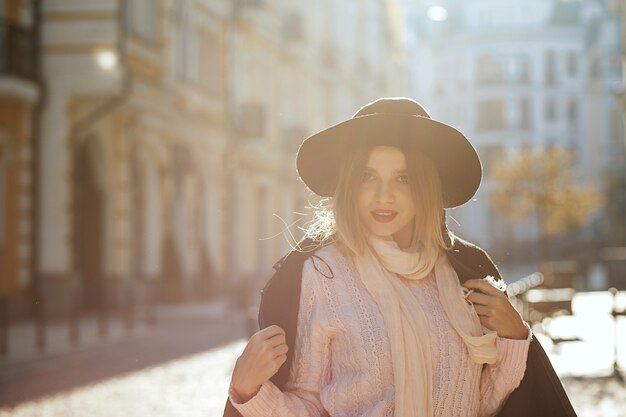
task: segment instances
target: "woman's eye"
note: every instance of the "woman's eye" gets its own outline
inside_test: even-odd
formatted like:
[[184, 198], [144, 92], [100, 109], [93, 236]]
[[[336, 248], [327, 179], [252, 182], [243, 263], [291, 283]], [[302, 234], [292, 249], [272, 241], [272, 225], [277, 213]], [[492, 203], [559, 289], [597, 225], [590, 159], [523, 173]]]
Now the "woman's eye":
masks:
[[407, 175], [402, 175], [398, 177], [398, 180], [402, 183], [408, 183], [409, 181], [409, 176]]
[[365, 183], [365, 181], [369, 181], [375, 177], [370, 173], [368, 172], [364, 172], [362, 175], [362, 179]]

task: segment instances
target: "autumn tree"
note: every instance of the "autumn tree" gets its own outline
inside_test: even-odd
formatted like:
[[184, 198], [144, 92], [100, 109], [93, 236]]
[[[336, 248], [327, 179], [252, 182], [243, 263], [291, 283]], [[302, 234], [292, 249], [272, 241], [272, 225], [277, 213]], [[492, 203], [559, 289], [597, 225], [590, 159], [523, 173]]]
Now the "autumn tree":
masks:
[[592, 212], [605, 204], [604, 198], [593, 185], [580, 183], [574, 180], [572, 170], [572, 153], [558, 146], [547, 149], [523, 149], [511, 160], [495, 163], [491, 174], [495, 184], [490, 200], [492, 208], [512, 223], [517, 223], [530, 216], [534, 216], [537, 224], [542, 256], [549, 256], [549, 241], [558, 235], [574, 230], [584, 224]]

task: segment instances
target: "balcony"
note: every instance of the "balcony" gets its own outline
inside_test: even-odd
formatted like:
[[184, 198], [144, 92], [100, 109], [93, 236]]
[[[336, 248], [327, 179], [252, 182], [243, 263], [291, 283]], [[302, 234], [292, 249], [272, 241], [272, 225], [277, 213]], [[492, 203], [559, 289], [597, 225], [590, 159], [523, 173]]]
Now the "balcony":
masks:
[[35, 81], [38, 77], [38, 73], [36, 51], [36, 39], [35, 32], [32, 28], [28, 28], [9, 21], [5, 19], [0, 19], [0, 76], [13, 76], [28, 80]]

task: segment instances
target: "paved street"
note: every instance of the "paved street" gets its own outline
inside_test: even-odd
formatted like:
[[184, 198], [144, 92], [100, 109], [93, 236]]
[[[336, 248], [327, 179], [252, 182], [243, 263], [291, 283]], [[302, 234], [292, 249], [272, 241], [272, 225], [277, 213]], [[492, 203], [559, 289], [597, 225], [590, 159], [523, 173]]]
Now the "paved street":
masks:
[[0, 364], [0, 416], [109, 416], [144, 415], [148, 416], [213, 415], [214, 411], [206, 412], [217, 403], [224, 401], [224, 393], [234, 361], [241, 351], [242, 341], [248, 330], [246, 317], [241, 313], [216, 316], [197, 308], [183, 309], [161, 312], [156, 328], [130, 339], [117, 341], [63, 355], [54, 355], [39, 360], [17, 361]]
[[[179, 416], [194, 417], [221, 416], [230, 375], [234, 362], [245, 345], [246, 321], [243, 315], [209, 319], [186, 314], [161, 319], [157, 332], [133, 340], [33, 363], [0, 367], [1, 377], [0, 394], [0, 417], [26, 417], [133, 416], [168, 417]], [[567, 376], [562, 379], [580, 417], [624, 417], [626, 408], [626, 386], [615, 378], [606, 376], [613, 361], [605, 357], [594, 378]], [[594, 345], [587, 345], [584, 340], [552, 346], [548, 340], [541, 336], [542, 343], [551, 350], [551, 355], [559, 370], [567, 369], [566, 363], [581, 360], [575, 353], [587, 353]]]
[[221, 416], [233, 363], [244, 345], [243, 339], [212, 350], [134, 372], [124, 374], [102, 381], [19, 405], [13, 408], [0, 408], [0, 417], [30, 417], [41, 416], [76, 417], [83, 416], [98, 417], [131, 416], [170, 417], [176, 416], [195, 417]]

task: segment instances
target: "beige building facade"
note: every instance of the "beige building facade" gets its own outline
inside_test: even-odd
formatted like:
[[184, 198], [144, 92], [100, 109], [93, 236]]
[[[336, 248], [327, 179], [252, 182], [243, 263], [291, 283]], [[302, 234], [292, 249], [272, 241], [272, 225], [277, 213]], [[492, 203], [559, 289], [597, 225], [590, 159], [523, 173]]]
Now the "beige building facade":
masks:
[[[22, 108], [25, 115], [35, 103], [43, 103], [38, 133], [39, 155], [36, 173], [36, 235], [30, 236], [26, 225], [22, 236], [36, 248], [36, 269], [31, 272], [11, 271], [12, 285], [26, 294], [34, 287], [40, 288], [44, 311], [52, 317], [79, 309], [82, 313], [146, 302], [183, 302], [230, 299], [232, 305], [247, 303], [272, 272], [271, 266], [299, 239], [307, 220], [304, 207], [317, 201], [297, 179], [294, 159], [299, 143], [311, 133], [351, 116], [357, 108], [380, 95], [405, 95], [403, 51], [393, 16], [393, 3], [377, 0], [336, 2], [327, 0], [310, 5], [282, 0], [249, 1], [169, 0], [100, 1], [50, 0], [41, 3], [41, 58], [45, 101], [32, 86], [20, 107], [7, 102], [1, 116], [16, 121], [10, 113]], [[5, 180], [15, 175], [4, 169], [4, 213], [14, 212], [10, 205], [20, 204], [6, 188], [28, 185], [28, 180]], [[6, 131], [27, 141], [30, 132], [3, 123], [2, 160], [5, 168]], [[9, 237], [18, 219], [5, 214], [2, 232]], [[30, 159], [26, 151], [19, 152], [21, 164]], [[7, 262], [6, 251], [1, 251], [0, 262]], [[18, 241], [10, 241], [11, 248], [20, 247]]]

